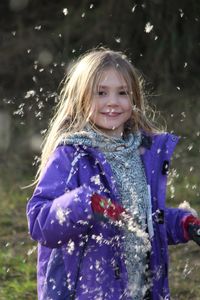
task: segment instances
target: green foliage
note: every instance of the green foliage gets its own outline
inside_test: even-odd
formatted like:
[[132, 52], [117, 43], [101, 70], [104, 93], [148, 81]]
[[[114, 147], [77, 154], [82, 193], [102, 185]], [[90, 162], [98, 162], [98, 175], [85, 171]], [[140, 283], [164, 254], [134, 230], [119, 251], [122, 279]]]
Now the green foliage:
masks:
[[32, 300], [37, 299], [36, 292], [36, 244], [31, 241], [28, 235], [27, 228], [27, 223], [25, 213], [26, 199], [30, 191], [21, 189], [19, 185], [27, 184], [27, 178], [25, 182], [19, 175], [20, 183], [12, 180], [15, 178], [13, 168], [9, 170], [1, 168], [0, 193], [1, 202], [0, 207], [0, 234], [1, 238], [0, 247], [0, 300], [13, 300], [17, 299], [28, 300]]
[[16, 255], [16, 250], [12, 244], [7, 244], [3, 251], [1, 249], [0, 256], [0, 265], [3, 266], [0, 271], [0, 278], [1, 284], [0, 295], [0, 299], [4, 300], [25, 299], [23, 300], [29, 299], [31, 300], [36, 299], [36, 286], [35, 263], [35, 259], [31, 258], [31, 260], [24, 252], [25, 248], [26, 250], [27, 245], [25, 246], [23, 242], [21, 245], [21, 253]]

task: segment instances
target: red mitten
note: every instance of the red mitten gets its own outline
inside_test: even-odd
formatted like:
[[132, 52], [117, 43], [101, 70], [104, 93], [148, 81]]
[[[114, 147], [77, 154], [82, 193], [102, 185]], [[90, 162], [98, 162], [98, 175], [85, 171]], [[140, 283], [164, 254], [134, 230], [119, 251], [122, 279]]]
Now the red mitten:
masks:
[[183, 221], [183, 225], [185, 238], [189, 240], [189, 239], [194, 240], [199, 246], [200, 244], [200, 219], [197, 218], [192, 215], [188, 215]]
[[105, 217], [107, 217], [115, 221], [120, 220], [120, 216], [125, 210], [122, 206], [117, 203], [110, 200], [105, 197], [98, 194], [94, 194], [91, 199], [91, 205], [94, 212], [95, 213], [99, 214]]

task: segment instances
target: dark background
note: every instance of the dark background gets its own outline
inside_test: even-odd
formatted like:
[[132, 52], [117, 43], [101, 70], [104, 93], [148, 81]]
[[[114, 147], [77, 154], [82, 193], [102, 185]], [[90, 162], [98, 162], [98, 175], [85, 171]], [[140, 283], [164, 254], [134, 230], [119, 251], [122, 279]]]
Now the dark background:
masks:
[[[127, 54], [135, 65], [143, 74], [147, 83], [147, 93], [152, 96], [151, 103], [157, 105], [158, 109], [168, 114], [170, 106], [173, 113], [178, 112], [178, 118], [181, 118], [181, 112], [173, 104], [175, 100], [184, 111], [195, 104], [199, 93], [200, 35], [200, 0], [172, 0], [116, 1], [112, 0], [102, 1], [66, 1], [30, 0], [1, 0], [0, 9], [0, 109], [8, 111], [12, 115], [11, 140], [15, 139], [15, 146], [18, 153], [23, 153], [29, 150], [28, 140], [32, 135], [45, 129], [55, 103], [59, 83], [63, 77], [69, 63], [79, 55], [91, 48], [102, 45], [115, 50], [121, 50]], [[6, 152], [12, 154], [12, 142]], [[195, 119], [200, 117], [195, 115]]]
[[[80, 55], [89, 49], [99, 46], [109, 47], [114, 50], [121, 50], [131, 58], [132, 62], [142, 73], [146, 81], [146, 95], [151, 105], [161, 112], [159, 120], [163, 123], [165, 119], [169, 131], [174, 132], [181, 137], [180, 141], [172, 160], [168, 183], [167, 205], [177, 206], [186, 199], [200, 213], [199, 167], [200, 147], [200, 83], [199, 79], [200, 55], [200, 0], [147, 0], [141, 1], [120, 0], [93, 1], [73, 0], [0, 0], [0, 7], [0, 300], [36, 300], [36, 243], [31, 241], [27, 231], [26, 204], [32, 193], [32, 188], [22, 189], [33, 181], [40, 149], [40, 145], [44, 131], [47, 127], [57, 100], [58, 87], [70, 63]], [[200, 300], [199, 279], [199, 247], [192, 243], [170, 248], [170, 261], [169, 274], [172, 300]]]

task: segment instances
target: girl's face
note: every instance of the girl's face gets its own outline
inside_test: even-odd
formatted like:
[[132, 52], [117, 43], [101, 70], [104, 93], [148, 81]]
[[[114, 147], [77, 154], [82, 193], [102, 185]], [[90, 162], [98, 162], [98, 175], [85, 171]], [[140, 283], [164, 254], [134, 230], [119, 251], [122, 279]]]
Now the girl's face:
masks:
[[125, 123], [129, 120], [132, 114], [132, 107], [130, 99], [130, 92], [126, 83], [122, 76], [118, 72], [112, 68], [104, 70], [100, 79], [99, 84], [94, 92], [92, 102], [92, 109], [90, 119], [100, 130], [110, 136], [116, 137], [120, 137], [123, 135]]

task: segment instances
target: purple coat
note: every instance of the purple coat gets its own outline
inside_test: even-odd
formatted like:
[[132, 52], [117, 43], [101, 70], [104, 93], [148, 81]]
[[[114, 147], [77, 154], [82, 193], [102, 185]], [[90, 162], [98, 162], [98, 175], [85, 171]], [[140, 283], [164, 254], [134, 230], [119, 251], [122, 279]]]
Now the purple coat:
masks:
[[[79, 145], [61, 145], [54, 152], [48, 162], [41, 179], [27, 205], [27, 212], [30, 234], [33, 239], [38, 241], [38, 261], [37, 272], [39, 300], [64, 300], [71, 299], [89, 300], [99, 299], [108, 300], [129, 299], [124, 293], [127, 283], [127, 272], [123, 258], [123, 247], [121, 229], [107, 221], [98, 219], [92, 212], [90, 200], [92, 193], [97, 192], [116, 200], [120, 202], [119, 195], [113, 178], [112, 171], [103, 154], [98, 149]], [[151, 195], [153, 228], [154, 234], [151, 240], [150, 268], [153, 281], [151, 292], [151, 300], [170, 299], [168, 283], [168, 244], [185, 243], [181, 221], [189, 212], [179, 209], [165, 207], [166, 184], [169, 162], [178, 139], [174, 135], [166, 134], [161, 134], [151, 137], [143, 135], [143, 141], [141, 157], [145, 167], [147, 182], [150, 187]]]

